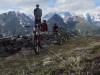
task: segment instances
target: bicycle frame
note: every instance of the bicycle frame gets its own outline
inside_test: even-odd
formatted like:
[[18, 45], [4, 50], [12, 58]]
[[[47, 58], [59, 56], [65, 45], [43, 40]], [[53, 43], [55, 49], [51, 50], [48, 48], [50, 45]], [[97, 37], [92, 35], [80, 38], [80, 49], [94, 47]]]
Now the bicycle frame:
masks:
[[34, 49], [36, 54], [39, 54], [40, 48], [40, 34], [39, 30], [38, 25], [36, 27], [35, 25], [33, 29], [34, 35]]

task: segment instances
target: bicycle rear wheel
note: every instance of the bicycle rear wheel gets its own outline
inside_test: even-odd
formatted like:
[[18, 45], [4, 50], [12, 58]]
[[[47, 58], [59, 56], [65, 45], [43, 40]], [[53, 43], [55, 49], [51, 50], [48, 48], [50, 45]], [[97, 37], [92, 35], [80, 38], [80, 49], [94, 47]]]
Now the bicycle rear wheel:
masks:
[[63, 43], [63, 37], [60, 33], [58, 36], [58, 40], [57, 41], [59, 45], [62, 45]]

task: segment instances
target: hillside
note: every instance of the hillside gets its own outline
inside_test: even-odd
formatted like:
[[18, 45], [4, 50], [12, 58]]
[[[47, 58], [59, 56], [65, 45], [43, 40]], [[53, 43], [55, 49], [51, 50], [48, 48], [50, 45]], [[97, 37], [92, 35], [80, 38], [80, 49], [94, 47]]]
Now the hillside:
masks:
[[32, 19], [23, 13], [13, 11], [9, 11], [9, 12], [1, 14], [0, 15], [0, 35], [7, 36], [12, 36], [21, 35], [25, 35], [30, 33], [32, 29], [32, 27], [30, 28], [26, 28], [23, 26], [33, 26], [34, 23]]
[[[91, 17], [92, 17], [92, 16], [88, 14], [88, 16], [86, 13], [84, 17], [84, 15], [80, 15], [72, 14], [68, 12], [56, 12], [54, 13], [49, 13], [42, 18], [47, 19], [48, 27], [49, 27], [49, 31], [51, 31], [52, 27], [54, 24], [55, 23], [57, 23], [58, 26], [64, 28], [66, 32], [67, 31], [71, 33], [75, 32], [75, 33], [79, 35], [79, 34], [84, 35], [95, 35], [100, 33], [99, 29], [100, 28], [93, 24], [95, 21], [95, 24], [96, 22], [99, 26], [99, 22], [98, 24], [99, 21], [97, 23], [96, 20], [96, 19], [94, 21], [93, 21]], [[95, 17], [94, 15], [95, 19], [96, 17], [96, 15]], [[98, 17], [97, 18], [98, 20]]]
[[[80, 31], [78, 32], [82, 35], [92, 35], [96, 34], [96, 30], [97, 32], [99, 28], [95, 26], [92, 25], [84, 19], [78, 16], [73, 16], [75, 17], [71, 17], [66, 20], [66, 22], [69, 26], [70, 28], [75, 30]], [[100, 32], [100, 31], [99, 30], [99, 32]]]
[[[77, 23], [75, 27], [76, 30], [80, 30], [80, 33], [83, 35], [92, 35], [96, 34], [96, 30], [97, 32], [98, 28], [94, 26], [89, 25], [91, 24], [83, 23]], [[99, 32], [100, 32], [100, 31], [99, 30]]]
[[52, 31], [52, 29], [55, 23], [59, 26], [59, 29], [61, 27], [65, 29], [66, 32], [68, 28], [67, 24], [63, 21], [63, 20], [58, 14], [54, 14], [53, 16], [49, 18], [47, 22], [48, 24], [49, 31]]
[[[62, 28], [63, 28], [64, 31], [67, 31], [71, 33], [75, 33], [75, 35], [81, 33], [79, 34], [85, 35], [89, 34], [88, 35], [100, 34], [100, 28], [95, 26], [96, 25], [90, 24], [92, 23], [97, 23], [95, 24], [99, 25], [99, 15], [94, 15], [95, 19], [94, 21], [90, 19], [93, 19], [91, 18], [92, 16], [88, 14], [85, 18], [84, 15], [79, 16], [81, 15], [76, 16], [75, 14], [71, 14], [70, 12], [57, 12], [55, 13], [50, 13], [44, 16], [42, 19], [47, 19], [48, 27], [49, 31], [52, 31], [52, 28], [55, 23], [57, 23], [58, 26]], [[21, 35], [26, 35], [30, 34], [32, 30], [32, 26], [34, 25], [34, 17], [31, 15], [28, 16], [26, 14], [18, 12], [13, 11], [9, 11], [9, 12], [1, 14], [0, 15], [0, 35], [7, 36], [14, 36], [19, 35], [23, 36]], [[26, 26], [29, 26], [29, 28], [24, 27]], [[30, 16], [32, 17], [30, 18], [29, 16]], [[90, 22], [91, 20], [91, 23]]]
[[69, 40], [63, 45], [51, 45], [42, 49], [40, 55], [35, 55], [34, 51], [30, 48], [29, 47], [27, 48], [23, 47], [22, 50], [15, 54], [13, 54], [5, 58], [1, 58], [0, 56], [0, 74], [3, 75], [27, 75], [25, 74], [30, 75], [88, 75], [86, 74], [93, 75], [100, 75], [100, 36], [87, 36], [81, 37], [83, 36], [79, 36], [77, 37], [73, 37]]
[[46, 14], [43, 18], [47, 20], [55, 14], [58, 14], [65, 22], [66, 20], [67, 19], [71, 17], [78, 16], [82, 18], [86, 21], [90, 23], [91, 25], [96, 26], [100, 28], [100, 13], [99, 12], [97, 13], [85, 13], [71, 12], [68, 11], [64, 12], [54, 12]]

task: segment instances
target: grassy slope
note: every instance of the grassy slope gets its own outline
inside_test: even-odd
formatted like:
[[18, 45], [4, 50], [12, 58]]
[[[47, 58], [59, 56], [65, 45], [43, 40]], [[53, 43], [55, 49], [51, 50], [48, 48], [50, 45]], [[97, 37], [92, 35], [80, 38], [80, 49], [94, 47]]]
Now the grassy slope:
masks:
[[82, 18], [81, 17], [77, 17], [77, 19], [79, 23], [76, 24], [74, 28], [77, 30], [79, 30], [80, 29], [83, 34], [86, 34], [88, 32], [90, 34], [94, 34], [92, 33], [98, 29], [98, 28], [92, 25]]
[[92, 33], [98, 29], [99, 28], [95, 28], [97, 27], [91, 25], [87, 23], [77, 23], [75, 29], [78, 30], [80, 29], [82, 33], [83, 31], [83, 35], [84, 34], [88, 32], [90, 34], [94, 34]]
[[[34, 51], [27, 49], [23, 48], [23, 50], [22, 51], [18, 53], [13, 55], [6, 58], [1, 58], [0, 61], [0, 75], [21, 75], [27, 73], [30, 75], [46, 75], [50, 73], [52, 74], [50, 75], [57, 75], [59, 74], [64, 75], [73, 73], [78, 74], [86, 68], [87, 69], [86, 65], [90, 64], [93, 62], [89, 63], [91, 62], [87, 62], [84, 60], [92, 59], [96, 57], [100, 56], [100, 36], [91, 36], [83, 37], [79, 36], [81, 37], [75, 37], [71, 38], [68, 42], [61, 46], [56, 45], [52, 45], [48, 47], [47, 47], [42, 50], [40, 55], [35, 55]], [[78, 56], [73, 53], [80, 50], [80, 51], [83, 50], [92, 50], [92, 53], [90, 54]], [[88, 72], [90, 72], [89, 70]], [[83, 75], [85, 75], [84, 73]]]

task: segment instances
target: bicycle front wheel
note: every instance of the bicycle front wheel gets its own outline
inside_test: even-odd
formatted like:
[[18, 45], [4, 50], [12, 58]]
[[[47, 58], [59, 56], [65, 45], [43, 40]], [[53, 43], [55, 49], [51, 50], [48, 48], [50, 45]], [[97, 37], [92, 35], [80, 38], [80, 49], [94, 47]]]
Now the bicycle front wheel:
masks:
[[40, 47], [37, 43], [35, 46], [34, 44], [34, 50], [36, 54], [39, 54], [40, 52]]

